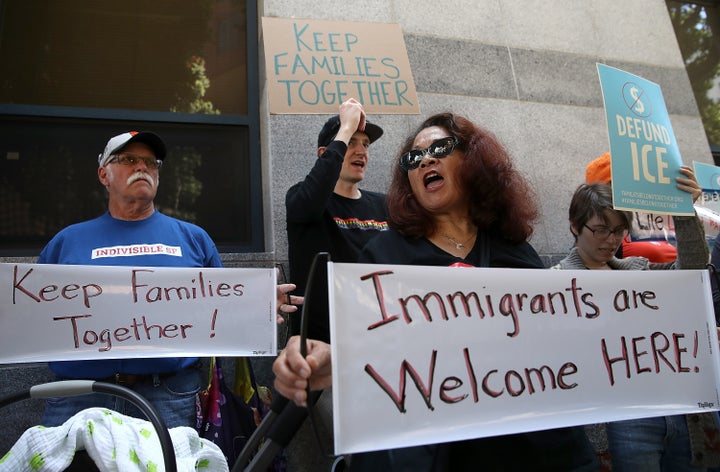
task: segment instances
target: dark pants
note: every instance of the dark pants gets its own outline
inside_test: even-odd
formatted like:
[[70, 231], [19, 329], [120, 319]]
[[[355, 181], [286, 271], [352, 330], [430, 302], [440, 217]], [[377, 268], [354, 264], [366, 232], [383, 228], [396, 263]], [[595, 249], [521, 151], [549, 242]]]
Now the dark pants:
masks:
[[[196, 396], [203, 387], [199, 370], [196, 365], [166, 376], [153, 375], [132, 385], [124, 385], [142, 396], [154, 406], [169, 428], [180, 426], [196, 427], [197, 418], [196, 409]], [[82, 410], [93, 407], [104, 407], [129, 416], [146, 419], [144, 414], [132, 404], [121, 398], [105, 394], [91, 394], [79, 396], [51, 398], [46, 401], [45, 411], [41, 421], [42, 425], [49, 427], [61, 425], [71, 417]]]

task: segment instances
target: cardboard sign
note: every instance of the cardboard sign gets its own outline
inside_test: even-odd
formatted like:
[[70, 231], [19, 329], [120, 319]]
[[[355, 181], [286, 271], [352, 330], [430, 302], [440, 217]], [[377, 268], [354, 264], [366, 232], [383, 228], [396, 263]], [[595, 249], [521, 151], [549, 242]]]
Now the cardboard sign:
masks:
[[591, 271], [428, 267], [332, 263], [329, 268], [331, 320], [335, 449], [338, 454], [436, 443], [633, 418], [718, 410], [719, 355], [708, 274], [700, 270], [636, 271]]
[[34, 362], [67, 360], [151, 357], [240, 356], [270, 356], [276, 354], [276, 274], [274, 269], [179, 268], [155, 267], [125, 267], [3, 263], [0, 269], [0, 363]]
[[419, 104], [401, 29], [399, 24], [372, 23], [262, 17], [262, 21], [270, 114], [337, 113], [340, 104], [351, 97], [362, 103], [366, 112], [377, 114], [419, 114]]
[[682, 176], [678, 170], [683, 164], [660, 87], [654, 83], [624, 71], [601, 64], [597, 64], [604, 100], [610, 142], [613, 203], [616, 209], [675, 215], [694, 215], [692, 196], [676, 187], [676, 177]]

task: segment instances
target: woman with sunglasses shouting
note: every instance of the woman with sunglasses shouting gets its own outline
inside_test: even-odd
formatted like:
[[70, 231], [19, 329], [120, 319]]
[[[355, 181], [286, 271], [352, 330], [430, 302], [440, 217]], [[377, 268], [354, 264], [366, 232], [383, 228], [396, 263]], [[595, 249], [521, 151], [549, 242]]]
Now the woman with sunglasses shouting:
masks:
[[404, 144], [397, 164], [393, 165], [392, 179], [387, 197], [389, 210], [388, 224], [392, 230], [365, 247], [359, 262], [394, 264], [543, 268], [542, 263], [537, 253], [526, 241], [532, 233], [537, 211], [530, 186], [515, 168], [509, 155], [492, 134], [463, 117], [449, 113], [442, 113], [427, 118]]
[[[442, 113], [427, 118], [407, 140], [401, 151], [399, 162], [393, 166], [392, 182], [387, 196], [390, 230], [378, 236], [365, 247], [358, 262], [371, 263], [471, 267], [544, 268], [541, 259], [527, 240], [531, 235], [537, 215], [536, 200], [529, 185], [514, 166], [508, 153], [491, 133], [463, 117], [450, 113]], [[356, 454], [352, 456], [352, 469], [374, 470], [545, 470], [549, 471], [598, 470], [597, 460], [583, 429], [576, 427], [469, 440], [438, 445]]]
[[[407, 140], [393, 168], [392, 181], [387, 195], [390, 230], [379, 234], [365, 246], [358, 260], [362, 263], [470, 267], [544, 268], [541, 259], [527, 240], [532, 233], [537, 211], [531, 188], [514, 166], [508, 153], [491, 133], [463, 117], [447, 112], [429, 117]], [[350, 471], [487, 471], [510, 470], [557, 471], [597, 471], [599, 467], [594, 451], [581, 426], [382, 451], [352, 454]], [[314, 389], [330, 386], [330, 350], [327, 344], [308, 339], [307, 358], [303, 358], [298, 349], [300, 342], [295, 336], [274, 363], [275, 386], [280, 393], [300, 404], [306, 402], [306, 385]]]
[[[697, 216], [674, 216], [678, 255], [676, 262], [654, 263], [643, 257], [616, 258], [615, 254], [631, 227], [632, 213], [613, 209], [612, 185], [603, 183], [581, 184], [573, 195], [569, 209], [570, 230], [575, 239], [575, 245], [568, 255], [553, 268], [571, 270], [636, 270], [705, 269], [709, 253], [702, 225]], [[613, 471], [703, 471], [708, 466], [720, 465], [711, 461], [717, 460], [717, 455], [709, 452], [717, 450], [719, 433], [711, 414], [692, 414], [627, 420], [608, 423], [606, 427], [608, 449]], [[692, 194], [694, 202], [703, 193], [690, 166], [681, 166], [680, 171], [681, 175], [676, 178], [678, 188]]]

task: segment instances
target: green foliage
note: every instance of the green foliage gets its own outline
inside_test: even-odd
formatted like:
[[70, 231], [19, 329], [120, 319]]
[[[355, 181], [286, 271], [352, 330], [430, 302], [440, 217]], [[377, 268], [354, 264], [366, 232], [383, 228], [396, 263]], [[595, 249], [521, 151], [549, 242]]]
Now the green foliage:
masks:
[[[170, 153], [173, 159], [168, 161], [168, 165], [162, 168], [161, 175], [161, 190], [156, 200], [156, 204], [159, 210], [168, 215], [191, 222], [197, 222], [197, 213], [189, 209], [195, 208], [195, 202], [202, 192], [202, 183], [196, 176], [202, 165], [203, 156], [192, 147], [176, 147]], [[198, 56], [193, 56], [186, 64], [191, 78], [182, 97], [178, 97], [176, 106], [171, 108], [171, 112], [177, 112], [201, 114], [221, 114], [220, 110], [216, 109], [211, 101], [204, 98], [210, 86], [210, 81], [206, 74], [205, 62], [203, 58]]]
[[203, 114], [221, 114], [220, 110], [216, 109], [211, 101], [203, 99], [205, 96], [210, 86], [210, 81], [206, 74], [205, 62], [203, 58], [198, 56], [194, 56], [187, 62], [187, 67], [190, 72], [192, 78], [188, 86], [188, 91], [187, 95], [178, 98], [178, 105], [171, 108], [171, 112], [179, 112]]
[[720, 104], [712, 92], [717, 87], [720, 76], [720, 22], [719, 13], [715, 7], [708, 7], [699, 4], [673, 1], [668, 3], [668, 8], [695, 97], [705, 129], [708, 140], [711, 144], [720, 144]]

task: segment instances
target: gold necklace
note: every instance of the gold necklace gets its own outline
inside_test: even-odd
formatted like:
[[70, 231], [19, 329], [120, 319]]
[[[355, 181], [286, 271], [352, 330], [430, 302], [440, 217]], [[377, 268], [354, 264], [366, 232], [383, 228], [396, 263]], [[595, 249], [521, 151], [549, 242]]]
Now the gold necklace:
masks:
[[455, 245], [456, 250], [460, 250], [466, 248], [465, 244], [467, 243], [475, 237], [476, 237], [476, 234], [472, 234], [468, 239], [463, 242], [460, 242], [446, 233], [441, 234]]

